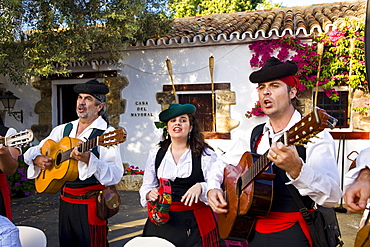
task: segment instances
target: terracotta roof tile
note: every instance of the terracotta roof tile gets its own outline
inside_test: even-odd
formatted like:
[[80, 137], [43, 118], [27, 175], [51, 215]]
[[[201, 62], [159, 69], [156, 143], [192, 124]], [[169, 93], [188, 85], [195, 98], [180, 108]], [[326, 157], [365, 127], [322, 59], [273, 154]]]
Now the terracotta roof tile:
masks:
[[312, 35], [329, 31], [334, 27], [340, 25], [346, 17], [352, 19], [365, 20], [366, 6], [366, 1], [360, 1], [317, 4], [309, 6], [285, 8], [280, 8], [269, 10], [253, 11], [243, 12], [179, 18], [174, 20], [172, 31], [166, 35], [162, 37], [150, 39], [143, 44], [137, 44], [137, 47], [147, 46], [148, 47], [164, 45], [169, 46], [175, 46], [192, 44], [198, 41], [204, 44], [223, 42], [230, 42], [232, 43], [245, 42], [262, 39], [267, 39], [279, 37], [286, 35], [305, 37], [312, 37]]

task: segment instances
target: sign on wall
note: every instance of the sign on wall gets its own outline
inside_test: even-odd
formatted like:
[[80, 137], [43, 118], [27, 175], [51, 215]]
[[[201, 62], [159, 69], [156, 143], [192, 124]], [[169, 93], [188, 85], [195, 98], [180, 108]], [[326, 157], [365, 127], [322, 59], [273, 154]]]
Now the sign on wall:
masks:
[[131, 117], [152, 117], [154, 116], [153, 112], [148, 112], [149, 101], [135, 101], [135, 104], [136, 112], [131, 112]]

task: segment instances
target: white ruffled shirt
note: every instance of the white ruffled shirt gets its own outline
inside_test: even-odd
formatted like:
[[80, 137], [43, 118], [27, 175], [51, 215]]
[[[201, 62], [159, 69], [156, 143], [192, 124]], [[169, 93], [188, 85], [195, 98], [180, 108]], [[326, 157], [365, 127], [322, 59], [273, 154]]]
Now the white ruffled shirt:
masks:
[[[93, 175], [102, 185], [113, 185], [119, 183], [123, 175], [123, 166], [121, 158], [119, 144], [114, 146], [109, 147], [98, 146], [99, 156], [100, 156], [99, 160], [92, 152], [90, 156], [89, 165], [81, 161], [78, 161], [79, 180], [85, 180]], [[24, 154], [24, 160], [29, 166], [27, 171], [27, 175], [29, 179], [37, 178], [41, 170], [38, 166], [34, 165], [33, 160], [39, 155], [41, 155], [41, 148], [46, 140], [52, 140], [57, 143], [63, 138], [63, 132], [66, 125], [65, 123], [54, 128], [51, 132], [49, 136], [44, 139], [36, 146], [29, 148]], [[78, 124], [78, 120], [72, 121], [73, 127], [68, 137], [77, 138], [83, 141], [88, 139], [94, 128], [98, 129], [105, 130], [105, 133], [115, 130], [111, 125], [106, 130], [107, 124], [103, 118], [99, 117], [78, 136], [76, 136]]]
[[[177, 166], [174, 160], [170, 150], [170, 146], [164, 156], [158, 169], [158, 177], [165, 178], [173, 181], [177, 178], [186, 178], [190, 176], [192, 172], [192, 157], [190, 148], [186, 150], [179, 160]], [[140, 195], [140, 201], [142, 206], [146, 208], [146, 196], [148, 192], [154, 188], [158, 188], [158, 181], [155, 170], [155, 160], [159, 147], [150, 151], [146, 163], [144, 175], [143, 179], [143, 183], [139, 191]], [[203, 202], [207, 203], [207, 196], [206, 198], [208, 174], [212, 168], [213, 170], [213, 164], [217, 158], [217, 154], [212, 150], [207, 148], [203, 153], [201, 159], [201, 166], [205, 182], [201, 182], [202, 188], [202, 192], [199, 198]]]
[[[334, 140], [328, 131], [325, 130], [316, 135], [319, 138], [311, 138], [311, 142], [307, 143], [306, 150], [306, 162], [302, 161], [303, 165], [300, 174], [296, 179], [292, 179], [287, 172], [286, 174], [290, 181], [286, 184], [293, 184], [302, 196], [308, 196], [318, 204], [329, 207], [333, 207], [340, 199], [342, 195], [340, 187], [340, 180], [337, 166], [335, 146]], [[207, 186], [208, 190], [216, 188], [221, 190], [221, 185], [223, 181], [223, 171], [228, 163], [235, 166], [239, 163], [240, 159], [244, 152], [251, 150], [250, 145], [250, 139], [253, 128], [251, 128], [232, 146], [230, 150], [223, 155], [215, 162], [214, 167], [209, 175]], [[269, 150], [270, 146], [269, 137], [272, 138], [272, 142], [276, 142], [283, 134], [301, 120], [301, 114], [297, 111], [295, 111], [288, 125], [280, 132], [275, 134], [268, 120], [265, 125], [262, 138], [257, 150], [257, 154], [263, 154]]]
[[361, 170], [367, 167], [368, 168], [370, 168], [370, 148], [367, 148], [360, 151], [356, 159], [356, 167], [352, 169], [345, 175], [344, 180], [344, 184], [346, 190], [350, 185], [352, 185], [355, 180], [358, 176]]

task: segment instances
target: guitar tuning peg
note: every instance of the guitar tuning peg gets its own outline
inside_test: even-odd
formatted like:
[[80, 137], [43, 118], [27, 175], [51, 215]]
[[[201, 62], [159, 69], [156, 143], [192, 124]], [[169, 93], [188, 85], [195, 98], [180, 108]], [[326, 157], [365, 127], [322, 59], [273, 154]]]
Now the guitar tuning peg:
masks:
[[300, 141], [293, 144], [296, 144], [294, 145], [304, 146], [304, 144]]
[[306, 148], [307, 147], [306, 143], [302, 142], [297, 143], [294, 145], [297, 145], [302, 146]]
[[316, 136], [313, 134], [309, 134], [311, 135], [307, 136], [308, 141], [309, 140], [314, 137]]
[[311, 134], [310, 138], [314, 138], [312, 137], [319, 139], [323, 139], [323, 138], [318, 136], [315, 134]]
[[307, 148], [307, 142], [311, 142], [308, 140], [301, 140], [293, 144], [297, 145], [302, 146], [305, 148]]
[[312, 142], [311, 139], [313, 137], [309, 136], [311, 137], [307, 137], [306, 140], [308, 142]]
[[302, 144], [304, 142], [308, 142], [309, 140], [309, 138], [305, 137], [306, 138], [302, 138], [301, 140]]

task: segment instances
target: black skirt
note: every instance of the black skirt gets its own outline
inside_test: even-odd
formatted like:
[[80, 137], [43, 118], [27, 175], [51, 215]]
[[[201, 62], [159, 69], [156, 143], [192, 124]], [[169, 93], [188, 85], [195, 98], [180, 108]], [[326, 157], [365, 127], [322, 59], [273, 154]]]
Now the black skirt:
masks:
[[160, 226], [156, 225], [147, 219], [143, 232], [143, 236], [154, 236], [166, 239], [172, 243], [177, 247], [202, 247], [202, 240], [193, 211], [184, 211], [178, 212], [170, 211], [170, 218], [168, 222]]

